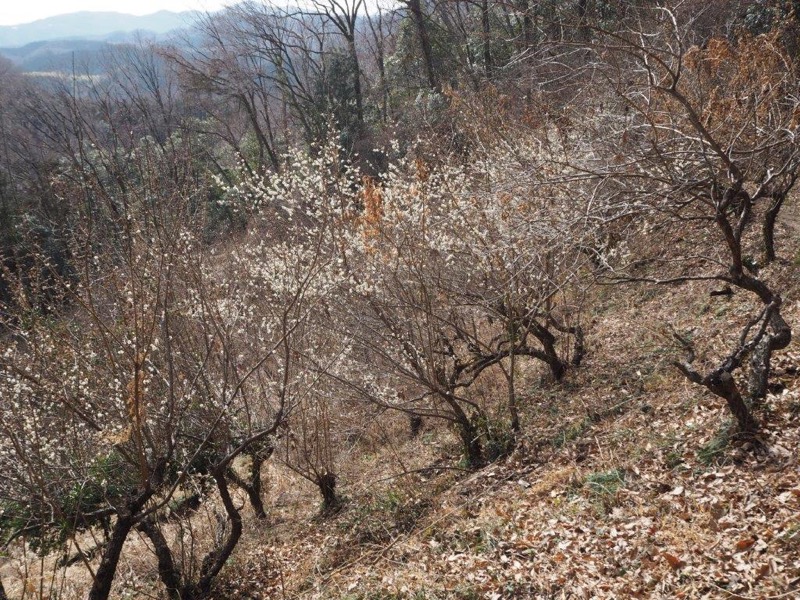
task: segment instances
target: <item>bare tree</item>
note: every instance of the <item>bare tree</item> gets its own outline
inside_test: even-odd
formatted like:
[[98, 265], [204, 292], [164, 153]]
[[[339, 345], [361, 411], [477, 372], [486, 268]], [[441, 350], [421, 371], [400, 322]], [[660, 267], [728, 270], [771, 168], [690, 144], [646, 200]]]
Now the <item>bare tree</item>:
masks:
[[429, 26], [426, 15], [423, 9], [423, 2], [420, 0], [405, 0], [404, 5], [415, 27], [428, 85], [431, 90], [440, 91], [440, 79], [434, 63], [433, 49], [430, 37]]
[[312, 0], [313, 10], [310, 14], [314, 16], [323, 18], [334, 27], [344, 39], [347, 47], [347, 51], [352, 69], [352, 77], [356, 106], [356, 116], [359, 123], [363, 122], [364, 116], [361, 67], [356, 43], [359, 15], [364, 6], [364, 0]]
[[387, 60], [390, 56], [392, 35], [396, 28], [395, 18], [397, 14], [396, 11], [389, 10], [379, 5], [371, 12], [368, 6], [363, 7], [370, 35], [365, 36], [365, 43], [371, 52], [378, 72], [378, 87], [380, 91], [381, 105], [381, 113], [384, 123], [388, 122], [390, 114], [390, 90], [387, 72]]
[[244, 150], [242, 136], [233, 127], [230, 111], [231, 106], [241, 111], [255, 138], [258, 150], [257, 164], [250, 164], [250, 169], [256, 169], [267, 161], [274, 170], [280, 167], [278, 142], [276, 138], [274, 109], [275, 87], [272, 80], [273, 63], [261, 53], [255, 52], [247, 44], [254, 41], [244, 30], [249, 22], [245, 17], [251, 15], [250, 9], [255, 10], [251, 4], [246, 4], [238, 9], [204, 17], [195, 25], [202, 37], [200, 43], [191, 43], [188, 51], [173, 49], [164, 51], [165, 55], [179, 67], [186, 89], [199, 95], [210, 94], [212, 100], [206, 104], [209, 115], [218, 122], [223, 129], [221, 136], [244, 159], [249, 154]]
[[[742, 431], [751, 433], [757, 426], [746, 402], [765, 396], [772, 353], [789, 345], [792, 330], [781, 315], [782, 297], [767, 273], [767, 266], [775, 261], [774, 228], [785, 199], [797, 180], [800, 158], [795, 139], [797, 106], [795, 69], [774, 36], [744, 37], [735, 43], [717, 37], [702, 46], [689, 46], [682, 32], [688, 31], [668, 9], [651, 9], [651, 29], [638, 32], [605, 32], [605, 40], [598, 53], [606, 79], [615, 88], [620, 108], [603, 121], [605, 140], [617, 146], [598, 149], [595, 162], [586, 162], [586, 171], [604, 172], [602, 176], [612, 183], [610, 201], [628, 203], [640, 216], [631, 223], [635, 247], [610, 262], [612, 279], [677, 285], [692, 281], [717, 281], [752, 295], [758, 308], [734, 338], [732, 350], [704, 373], [695, 368], [693, 342], [685, 335], [677, 336], [688, 355], [675, 365], [687, 378], [726, 400]], [[750, 382], [747, 397], [741, 392], [733, 374], [750, 359]]]

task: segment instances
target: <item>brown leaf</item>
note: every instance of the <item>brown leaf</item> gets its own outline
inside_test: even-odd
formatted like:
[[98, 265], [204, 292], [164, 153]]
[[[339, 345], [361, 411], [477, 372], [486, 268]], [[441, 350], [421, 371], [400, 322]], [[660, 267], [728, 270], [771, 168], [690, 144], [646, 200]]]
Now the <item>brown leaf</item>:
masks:
[[745, 539], [739, 540], [736, 544], [737, 551], [743, 551], [748, 549], [757, 541], [753, 538], [747, 538]]
[[686, 562], [675, 556], [666, 552], [662, 552], [662, 555], [673, 569], [679, 569], [686, 566]]

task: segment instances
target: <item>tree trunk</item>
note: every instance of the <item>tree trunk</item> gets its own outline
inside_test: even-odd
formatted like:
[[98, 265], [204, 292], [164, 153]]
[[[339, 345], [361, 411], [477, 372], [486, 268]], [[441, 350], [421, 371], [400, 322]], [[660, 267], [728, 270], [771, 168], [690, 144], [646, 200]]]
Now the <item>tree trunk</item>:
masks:
[[545, 352], [547, 356], [547, 363], [550, 369], [554, 381], [558, 382], [563, 378], [567, 370], [566, 364], [558, 356], [554, 347], [547, 349], [546, 347]]
[[242, 534], [243, 527], [241, 515], [232, 500], [225, 475], [224, 469], [222, 472], [217, 471], [212, 474], [216, 483], [220, 497], [226, 512], [227, 519], [231, 526], [230, 532], [221, 545], [208, 554], [204, 559], [201, 566], [199, 579], [196, 585], [191, 586], [191, 597], [207, 597], [210, 593], [213, 580], [222, 569], [235, 548]]
[[519, 9], [522, 13], [522, 43], [524, 50], [529, 50], [533, 45], [533, 19], [531, 15], [531, 10], [528, 0], [520, 0], [519, 5]]
[[185, 595], [181, 593], [181, 584], [182, 580], [180, 572], [176, 569], [169, 546], [161, 531], [155, 523], [150, 519], [145, 519], [137, 528], [144, 533], [153, 544], [158, 562], [159, 578], [165, 586], [168, 598], [171, 600], [187, 600]]
[[262, 155], [265, 150], [272, 166], [277, 171], [280, 167], [280, 163], [277, 155], [259, 123], [257, 110], [254, 105], [252, 98], [244, 94], [240, 94], [235, 97], [239, 100], [240, 106], [244, 109], [247, 114], [254, 132], [259, 143], [259, 151]]
[[709, 379], [707, 387], [715, 394], [725, 399], [731, 412], [737, 421], [740, 432], [748, 435], [755, 433], [758, 429], [758, 424], [755, 420], [740, 393], [732, 375], [725, 370], [722, 373]]
[[261, 472], [264, 459], [258, 456], [252, 456], [250, 483], [245, 489], [255, 514], [258, 519], [265, 519], [267, 516], [263, 502], [262, 493]]
[[588, 24], [587, 17], [587, 0], [579, 0], [577, 8], [577, 12], [579, 17], [579, 24], [580, 42], [587, 44], [591, 41], [591, 31]]
[[386, 71], [385, 60], [382, 47], [378, 51], [378, 55], [376, 60], [379, 74], [379, 84], [381, 92], [381, 110], [382, 120], [385, 124], [388, 122], [389, 110], [389, 88], [387, 80]]
[[435, 91], [440, 91], [440, 85], [434, 69], [433, 54], [428, 29], [422, 9], [421, 0], [406, 0], [406, 4], [412, 17], [418, 36], [419, 40], [428, 83], [430, 88]]
[[773, 332], [765, 335], [761, 341], [754, 349], [750, 357], [751, 372], [748, 387], [748, 393], [752, 401], [756, 402], [766, 397], [771, 369], [771, 360], [773, 352], [787, 347], [791, 341], [791, 329], [785, 321], [779, 311], [781, 307], [777, 307], [770, 318], [770, 326]]
[[762, 226], [762, 230], [764, 258], [765, 265], [772, 263], [776, 258], [775, 244], [774, 239], [774, 232], [776, 221], [786, 197], [786, 193], [781, 193], [773, 195], [772, 203], [766, 212]]
[[487, 79], [491, 79], [493, 70], [491, 48], [491, 35], [489, 3], [488, 0], [482, 0], [481, 9], [481, 17], [483, 40], [483, 52], [485, 75]]
[[355, 40], [354, 38], [348, 38], [348, 46], [351, 57], [353, 72], [353, 81], [356, 104], [356, 112], [357, 120], [359, 124], [363, 123], [364, 118], [363, 107], [363, 97], [360, 73], [360, 67]]
[[383, 26], [383, 13], [379, 8], [377, 18], [377, 29], [372, 17], [373, 16], [367, 15], [367, 20], [375, 45], [375, 60], [379, 76], [379, 83], [381, 99], [381, 116], [384, 123], [388, 122], [388, 103], [389, 91], [386, 74], [385, 55], [385, 42]]
[[481, 443], [480, 436], [475, 426], [469, 420], [459, 423], [459, 431], [468, 465], [473, 468], [478, 468], [484, 465], [483, 447]]
[[750, 356], [751, 370], [748, 388], [748, 393], [750, 398], [754, 403], [764, 399], [767, 393], [769, 377], [771, 369], [771, 360], [772, 350], [770, 346], [770, 340], [769, 336], [765, 336], [762, 340], [755, 348]]
[[339, 499], [336, 492], [336, 476], [334, 473], [326, 472], [317, 478], [317, 484], [323, 499], [323, 510], [326, 512], [331, 511], [339, 506]]
[[559, 356], [556, 347], [556, 338], [547, 328], [533, 320], [529, 324], [531, 330], [531, 334], [541, 343], [543, 355], [542, 357], [549, 367], [554, 381], [558, 382], [562, 379], [567, 370], [567, 365]]
[[100, 565], [95, 575], [93, 584], [88, 596], [88, 600], [108, 600], [111, 588], [124, 544], [135, 523], [133, 515], [128, 513], [118, 515], [108, 543], [103, 553]]
[[515, 382], [516, 368], [516, 355], [512, 344], [512, 349], [510, 355], [510, 360], [509, 371], [507, 376], [508, 388], [508, 406], [511, 419], [511, 430], [515, 436], [519, 434], [521, 429], [517, 402]]
[[409, 423], [411, 438], [417, 437], [422, 429], [423, 424], [423, 420], [422, 416], [415, 414], [409, 415]]
[[574, 367], [579, 367], [586, 353], [584, 333], [582, 328], [579, 324], [571, 328], [575, 338], [573, 349], [572, 363]]
[[271, 454], [272, 450], [265, 456], [257, 450], [249, 454], [251, 461], [250, 473], [248, 480], [243, 479], [233, 468], [228, 467], [226, 471], [226, 477], [236, 486], [245, 491], [256, 516], [259, 520], [267, 517], [262, 497], [261, 471], [264, 463]]
[[[573, 355], [570, 361], [571, 365], [579, 367], [585, 355], [585, 338], [583, 330], [580, 325], [569, 326], [561, 323], [551, 316], [548, 319], [549, 324], [559, 332], [568, 334], [574, 336], [573, 351]], [[553, 338], [553, 342], [550, 346], [554, 348], [554, 344], [555, 338]]]
[[[220, 498], [225, 509], [225, 518], [222, 522], [230, 525], [230, 531], [211, 552], [204, 557], [197, 582], [187, 581], [175, 563], [172, 553], [166, 540], [155, 522], [149, 519], [141, 523], [138, 527], [153, 544], [158, 561], [159, 576], [166, 589], [169, 600], [195, 600], [209, 597], [213, 581], [222, 569], [238, 543], [243, 531], [242, 518], [231, 497], [226, 477], [230, 474], [225, 468], [212, 474], [216, 483]], [[253, 458], [259, 465], [263, 463], [264, 459]], [[260, 474], [260, 465], [257, 472]]]
[[[456, 396], [451, 391], [445, 392], [440, 392], [440, 396], [448, 405], [453, 413], [454, 421], [457, 426], [462, 443], [466, 460], [470, 467], [479, 467], [483, 465], [484, 461], [484, 455], [479, 432], [475, 424], [475, 419], [471, 419], [464, 410]], [[484, 415], [478, 415], [480, 418]]]

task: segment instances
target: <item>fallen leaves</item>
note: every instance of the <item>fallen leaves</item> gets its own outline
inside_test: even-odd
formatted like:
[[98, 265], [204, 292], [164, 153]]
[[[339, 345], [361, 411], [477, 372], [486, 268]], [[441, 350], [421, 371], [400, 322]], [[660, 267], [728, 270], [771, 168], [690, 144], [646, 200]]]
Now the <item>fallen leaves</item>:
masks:
[[674, 555], [666, 552], [662, 552], [661, 555], [673, 569], [679, 569], [687, 565], [687, 563]]
[[[707, 464], [697, 458], [697, 450], [717, 434], [725, 409], [705, 397], [685, 409], [691, 416], [682, 422], [667, 406], [637, 418], [637, 411], [606, 425], [593, 425], [592, 437], [603, 450], [578, 463], [568, 447], [532, 469], [507, 461], [468, 477], [435, 498], [437, 506], [426, 521], [387, 548], [376, 548], [370, 559], [317, 571], [326, 562], [323, 548], [303, 582], [309, 586], [287, 597], [310, 600], [347, 596], [412, 598], [421, 591], [428, 597], [486, 599], [556, 597], [589, 598], [675, 598], [766, 597], [787, 593], [800, 577], [800, 421], [793, 406], [800, 405], [800, 379], [796, 388], [770, 399], [770, 420], [764, 432], [765, 451], [743, 450], [733, 442], [715, 463]], [[331, 525], [326, 534], [339, 536], [339, 547], [354, 547], [359, 543]], [[290, 536], [282, 555], [290, 558], [292, 543]], [[626, 474], [612, 479], [610, 473]], [[590, 480], [603, 485], [585, 485]], [[769, 451], [773, 443], [781, 448]]]
[[736, 542], [735, 546], [737, 551], [741, 552], [747, 550], [755, 544], [756, 540], [753, 538], [746, 538], [748, 539], [743, 539]]

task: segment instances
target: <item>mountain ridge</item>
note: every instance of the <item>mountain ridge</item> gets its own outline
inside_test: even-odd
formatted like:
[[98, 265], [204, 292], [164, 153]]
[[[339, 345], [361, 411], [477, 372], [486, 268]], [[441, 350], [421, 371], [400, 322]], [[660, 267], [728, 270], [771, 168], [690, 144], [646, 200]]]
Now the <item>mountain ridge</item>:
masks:
[[177, 12], [162, 10], [147, 15], [139, 16], [113, 11], [81, 11], [54, 16], [19, 25], [7, 26], [0, 26], [0, 47], [9, 48], [18, 48], [34, 42], [65, 40], [107, 41], [109, 37], [119, 36], [120, 33], [135, 32], [139, 31], [159, 35], [178, 29], [187, 27], [200, 13], [196, 11], [185, 11]]

